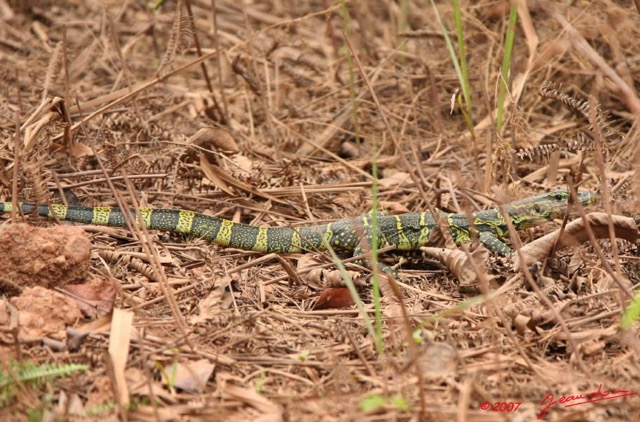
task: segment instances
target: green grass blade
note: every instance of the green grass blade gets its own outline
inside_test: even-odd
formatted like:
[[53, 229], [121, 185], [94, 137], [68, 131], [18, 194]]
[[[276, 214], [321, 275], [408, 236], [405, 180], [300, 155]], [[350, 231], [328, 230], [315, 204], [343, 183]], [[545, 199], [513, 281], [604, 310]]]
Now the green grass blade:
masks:
[[504, 118], [504, 109], [508, 85], [515, 35], [515, 31], [517, 20], [517, 6], [516, 2], [512, 2], [509, 18], [508, 26], [505, 40], [503, 61], [499, 85], [499, 86], [496, 121], [496, 130], [498, 134], [502, 131], [502, 129]]
[[456, 21], [456, 30], [458, 42], [458, 50], [460, 55], [459, 59], [447, 29], [442, 20], [435, 5], [434, 0], [430, 1], [442, 33], [454, 67], [457, 78], [461, 87], [464, 101], [464, 107], [462, 107], [463, 114], [465, 119], [465, 123], [469, 131], [473, 134], [472, 104], [471, 97], [471, 89], [468, 77], [468, 72], [466, 60], [466, 50], [464, 42], [464, 38], [460, 8], [457, 0], [454, 0], [454, 18]]

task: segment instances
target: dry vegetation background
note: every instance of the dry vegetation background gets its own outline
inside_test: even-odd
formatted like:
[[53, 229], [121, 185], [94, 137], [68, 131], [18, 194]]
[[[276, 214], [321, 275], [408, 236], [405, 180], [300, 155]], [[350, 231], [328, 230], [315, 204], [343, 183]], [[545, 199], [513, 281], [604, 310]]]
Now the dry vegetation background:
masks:
[[[607, 194], [595, 209], [636, 217], [639, 191], [636, 119], [640, 114], [636, 92], [640, 78], [640, 15], [632, 1], [520, 1], [504, 130], [495, 132], [496, 101], [510, 1], [460, 1], [470, 73], [473, 135], [461, 114], [459, 82], [430, 1], [208, 1], [166, 2], [75, 0], [64, 1], [0, 1], [0, 200], [57, 203], [64, 187], [66, 201], [87, 205], [145, 204], [194, 210], [253, 224], [298, 225], [362, 215], [372, 207], [372, 148], [377, 148], [380, 205], [394, 212], [431, 210], [473, 211], [581, 181], [583, 188]], [[540, 286], [535, 292], [506, 259], [486, 258], [490, 282], [468, 292], [450, 271], [417, 254], [404, 255], [403, 280], [396, 288], [383, 283], [382, 309], [384, 350], [380, 351], [355, 306], [336, 309], [345, 291], [330, 289], [296, 273], [299, 256], [264, 255], [220, 248], [203, 241], [164, 233], [132, 234], [129, 230], [90, 227], [92, 261], [82, 285], [98, 286], [104, 307], [131, 311], [68, 321], [69, 332], [35, 332], [25, 340], [14, 320], [3, 320], [1, 359], [47, 364], [83, 363], [89, 368], [36, 388], [18, 383], [17, 395], [4, 406], [2, 419], [24, 418], [28, 410], [50, 418], [73, 414], [136, 420], [501, 420], [534, 420], [547, 394], [571, 396], [604, 389], [640, 392], [638, 328], [620, 329], [620, 317], [638, 281], [637, 248], [630, 242], [599, 241], [604, 260], [588, 242], [556, 253], [544, 273], [533, 274]], [[640, 397], [633, 395], [569, 408], [560, 403], [550, 408], [546, 420], [629, 420], [640, 417]], [[548, 82], [580, 100], [590, 98], [611, 114], [606, 125], [590, 128], [589, 119], [538, 93]], [[518, 158], [517, 150], [545, 144], [568, 144], [580, 132], [594, 133], [602, 149], [560, 150], [534, 160]], [[436, 10], [455, 39], [452, 2], [437, 1]], [[481, 403], [522, 402], [514, 413], [483, 411]], [[368, 282], [359, 289], [368, 313], [373, 316], [371, 288]], [[557, 222], [521, 235], [524, 243], [559, 226]], [[65, 307], [54, 305], [38, 318], [51, 321]], [[332, 295], [321, 311], [315, 301], [328, 290]], [[51, 222], [28, 216], [30, 225], [51, 226]], [[36, 234], [23, 237], [37, 246]], [[316, 259], [329, 264], [328, 254]]]

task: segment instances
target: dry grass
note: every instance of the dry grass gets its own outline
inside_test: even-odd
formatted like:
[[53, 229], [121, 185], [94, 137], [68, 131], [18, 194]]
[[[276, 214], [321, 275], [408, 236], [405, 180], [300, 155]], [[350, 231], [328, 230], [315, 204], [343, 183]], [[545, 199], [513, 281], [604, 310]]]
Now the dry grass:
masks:
[[[636, 216], [640, 191], [637, 118], [640, 112], [636, 81], [640, 80], [640, 14], [630, 3], [607, 0], [562, 2], [529, 1], [519, 13], [504, 132], [495, 133], [495, 104], [509, 5], [507, 1], [462, 2], [464, 33], [468, 55], [475, 136], [471, 136], [455, 99], [459, 85], [429, 0], [410, 1], [404, 27], [400, 1], [347, 1], [348, 19], [340, 2], [261, 1], [169, 2], [155, 9], [143, 2], [98, 1], [24, 2], [0, 0], [0, 198], [49, 203], [64, 187], [86, 205], [149, 205], [205, 211], [252, 224], [305, 224], [365, 214], [372, 205], [371, 157], [374, 153], [380, 174], [379, 200], [387, 209], [469, 211], [571, 184], [602, 192], [606, 201], [596, 206], [609, 213]], [[130, 409], [116, 391], [119, 366], [108, 364], [109, 348], [128, 339], [95, 331], [76, 349], [51, 351], [34, 344], [15, 345], [4, 356], [42, 363], [89, 363], [89, 372], [53, 383], [47, 391], [24, 391], [3, 411], [6, 418], [34, 408], [60, 414], [79, 408], [104, 416], [138, 420], [198, 419], [209, 420], [493, 420], [500, 416], [532, 420], [546, 396], [578, 395], [603, 388], [640, 391], [638, 327], [622, 332], [619, 319], [638, 281], [637, 246], [623, 242], [598, 242], [603, 261], [589, 244], [557, 253], [546, 272], [532, 273], [533, 288], [505, 261], [489, 258], [490, 281], [480, 286], [486, 296], [464, 292], [450, 272], [415, 258], [398, 286], [384, 284], [382, 308], [384, 351], [380, 352], [356, 309], [312, 311], [321, 289], [290, 275], [298, 256], [275, 257], [223, 249], [199, 240], [102, 228], [93, 230], [94, 259], [92, 277], [116, 282], [119, 288], [117, 307], [134, 312], [130, 352], [122, 369], [128, 378]], [[638, 395], [568, 408], [552, 406], [546, 419], [629, 420], [640, 415]], [[160, 381], [174, 363], [198, 363], [214, 371], [201, 389], [173, 389]], [[576, 98], [591, 99], [611, 114], [605, 126], [588, 103], [579, 115], [538, 93], [549, 82]], [[591, 134], [590, 148], [551, 152], [535, 162], [518, 159], [517, 150], [574, 138], [580, 132]], [[498, 414], [480, 409], [482, 402], [522, 402], [516, 412]], [[454, 28], [451, 4], [439, 1], [438, 12], [449, 29]], [[360, 289], [368, 313], [373, 314], [370, 287]], [[350, 58], [345, 35], [362, 68]], [[378, 399], [373, 411], [364, 412], [361, 407]]]

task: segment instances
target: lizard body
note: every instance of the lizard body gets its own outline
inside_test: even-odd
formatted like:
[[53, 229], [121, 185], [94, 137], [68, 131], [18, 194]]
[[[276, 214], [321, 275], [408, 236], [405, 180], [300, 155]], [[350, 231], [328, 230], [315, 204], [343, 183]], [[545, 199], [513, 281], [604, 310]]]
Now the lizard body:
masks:
[[[317, 225], [298, 227], [262, 227], [232, 222], [228, 220], [184, 210], [140, 208], [140, 218], [147, 228], [186, 234], [206, 239], [221, 246], [265, 253], [294, 253], [312, 250], [326, 250], [328, 245], [333, 249], [358, 255], [362, 252], [362, 239], [370, 241], [372, 236], [372, 213], [355, 218]], [[508, 227], [499, 209], [495, 208], [470, 214], [440, 213], [438, 217], [444, 219], [453, 240], [458, 244], [471, 241], [475, 236], [490, 250], [501, 255], [509, 255], [513, 252], [502, 240], [509, 237]], [[399, 250], [413, 250], [430, 244], [432, 234], [439, 225], [430, 212], [395, 215], [377, 214], [378, 236], [378, 245], [393, 245]], [[564, 215], [568, 207], [570, 193], [564, 189], [551, 192], [507, 204], [503, 207], [516, 230], [526, 229]], [[89, 224], [117, 227], [127, 227], [124, 215], [120, 209], [115, 207], [90, 207], [68, 206], [58, 204], [48, 205], [20, 204], [20, 211], [26, 214], [34, 212], [42, 216], [63, 220]], [[578, 192], [578, 200], [585, 206], [596, 202], [596, 195], [589, 192]], [[0, 213], [12, 212], [12, 202], [0, 203]]]

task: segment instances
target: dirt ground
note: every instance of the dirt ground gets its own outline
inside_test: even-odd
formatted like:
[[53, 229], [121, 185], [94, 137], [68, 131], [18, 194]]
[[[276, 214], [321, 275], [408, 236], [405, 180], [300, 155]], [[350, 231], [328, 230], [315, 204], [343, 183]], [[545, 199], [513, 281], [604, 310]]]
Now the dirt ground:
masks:
[[[263, 254], [220, 247], [198, 238], [164, 232], [83, 225], [87, 233], [35, 231], [58, 223], [32, 215], [3, 215], [0, 271], [1, 420], [70, 420], [347, 421], [632, 420], [640, 418], [639, 324], [620, 325], [640, 281], [636, 223], [640, 201], [639, 149], [640, 13], [637, 2], [605, 0], [518, 0], [513, 51], [506, 80], [501, 75], [509, 31], [510, 1], [459, 1], [469, 84], [466, 101], [443, 33], [447, 33], [459, 58], [454, 2], [421, 0], [321, 1], [254, 0], [234, 1], [0, 0], [0, 201], [187, 209], [254, 225], [300, 226], [364, 215], [376, 206], [391, 213], [435, 211], [470, 213], [559, 188], [575, 187], [599, 193], [601, 200], [589, 208], [575, 207], [572, 242], [553, 237], [527, 249], [533, 240], [562, 228], [562, 218], [522, 232], [508, 243], [535, 262], [531, 267], [486, 252], [475, 241], [459, 250], [444, 239], [443, 265], [427, 252], [384, 252], [382, 258], [390, 265], [400, 262], [401, 281], [380, 277], [381, 300], [370, 271], [348, 263], [359, 297], [357, 306], [328, 254]], [[16, 368], [26, 361], [42, 369], [86, 365], [33, 385]], [[579, 216], [598, 210], [588, 231]], [[507, 82], [503, 115], [500, 101], [502, 81]], [[13, 220], [29, 223], [8, 232]]]

